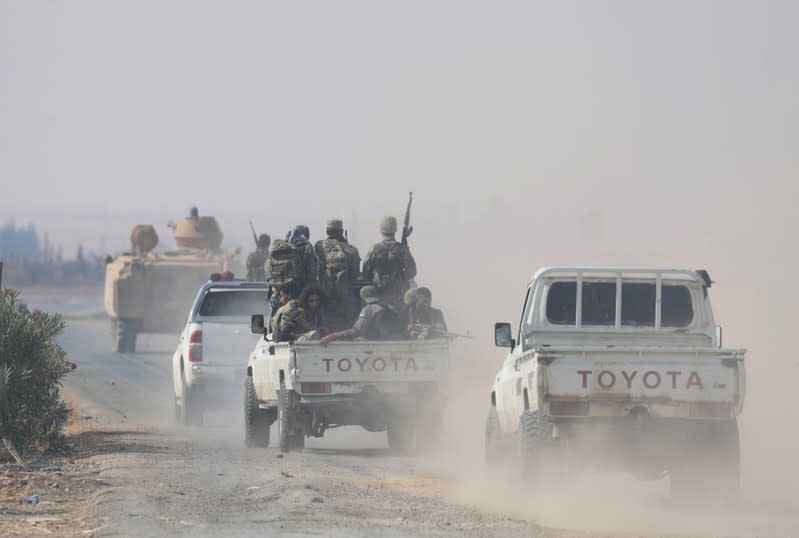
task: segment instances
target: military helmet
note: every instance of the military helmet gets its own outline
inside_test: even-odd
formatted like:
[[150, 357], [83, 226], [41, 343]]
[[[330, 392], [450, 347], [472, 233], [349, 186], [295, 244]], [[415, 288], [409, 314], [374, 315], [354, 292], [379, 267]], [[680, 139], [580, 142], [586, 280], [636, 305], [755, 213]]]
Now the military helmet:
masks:
[[384, 216], [380, 222], [380, 233], [387, 235], [392, 235], [396, 233], [397, 229], [397, 221], [396, 217], [392, 216]]
[[261, 248], [269, 248], [269, 247], [271, 243], [271, 237], [267, 234], [263, 233], [258, 237], [257, 246]]
[[360, 291], [360, 297], [365, 303], [369, 304], [379, 302], [379, 296], [377, 288], [374, 286], [364, 286]]
[[309, 227], [306, 225], [298, 225], [296, 228], [300, 230], [303, 234], [307, 240], [310, 240], [310, 234]]
[[332, 219], [327, 222], [327, 229], [336, 230], [343, 230], [343, 221], [340, 219]]

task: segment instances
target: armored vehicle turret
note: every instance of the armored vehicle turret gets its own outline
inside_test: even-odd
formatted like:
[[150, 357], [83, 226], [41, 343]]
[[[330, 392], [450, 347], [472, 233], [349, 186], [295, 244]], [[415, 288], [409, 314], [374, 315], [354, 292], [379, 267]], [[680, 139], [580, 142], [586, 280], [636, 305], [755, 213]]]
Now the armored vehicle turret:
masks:
[[201, 215], [193, 207], [190, 216], [172, 225], [176, 249], [158, 252], [154, 250], [158, 243], [158, 236], [152, 225], [137, 225], [130, 236], [132, 250], [114, 258], [107, 259], [105, 284], [105, 309], [112, 319], [115, 351], [120, 352], [134, 352], [138, 333], [178, 333], [183, 326], [198, 288], [209, 279], [210, 274], [226, 271], [242, 272], [236, 256], [239, 252], [220, 248], [223, 234], [215, 218]]

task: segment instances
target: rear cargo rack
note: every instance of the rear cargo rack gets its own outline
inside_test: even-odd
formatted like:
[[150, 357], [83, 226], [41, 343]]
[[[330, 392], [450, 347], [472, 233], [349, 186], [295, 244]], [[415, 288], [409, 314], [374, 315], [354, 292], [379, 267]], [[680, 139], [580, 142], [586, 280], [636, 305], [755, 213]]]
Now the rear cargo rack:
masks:
[[614, 325], [618, 330], [622, 325], [622, 284], [625, 279], [631, 279], [638, 280], [646, 278], [654, 278], [656, 286], [654, 330], [661, 329], [662, 315], [662, 291], [664, 274], [670, 279], [684, 279], [707, 287], [705, 278], [695, 271], [680, 269], [631, 269], [588, 267], [575, 268], [559, 267], [543, 268], [534, 275], [533, 280], [545, 277], [576, 277], [576, 302], [575, 327], [582, 328], [582, 294], [584, 277], [610, 279], [615, 277], [616, 282], [615, 313]]

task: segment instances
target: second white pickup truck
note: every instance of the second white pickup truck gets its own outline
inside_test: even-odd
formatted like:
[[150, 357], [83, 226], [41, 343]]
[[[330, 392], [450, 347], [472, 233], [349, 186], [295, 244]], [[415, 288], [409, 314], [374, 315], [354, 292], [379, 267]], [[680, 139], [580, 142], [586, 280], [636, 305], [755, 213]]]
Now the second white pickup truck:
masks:
[[509, 443], [516, 443], [523, 475], [534, 478], [562, 466], [565, 461], [630, 471], [642, 479], [654, 479], [669, 473], [673, 494], [694, 493], [730, 498], [737, 495], [739, 480], [739, 443], [736, 417], [741, 413], [745, 394], [744, 350], [721, 348], [721, 329], [716, 326], [707, 292], [711, 285], [707, 272], [670, 269], [617, 269], [582, 267], [545, 268], [535, 274], [527, 289], [519, 329], [514, 339], [509, 323], [495, 324], [496, 345], [511, 348], [492, 385], [486, 433], [486, 454], [489, 461], [499, 459]]
[[250, 316], [255, 313], [269, 313], [265, 283], [239, 280], [223, 281], [209, 281], [199, 289], [174, 353], [172, 363], [176, 420], [187, 426], [202, 424], [203, 412], [228, 405], [233, 401], [243, 374], [248, 356], [258, 338], [250, 332]]
[[[422, 340], [334, 342], [325, 347], [317, 342], [303, 342], [275, 343], [265, 337], [260, 339], [250, 356], [245, 384], [245, 441], [248, 446], [267, 446], [269, 442], [269, 426], [278, 420], [279, 447], [282, 452], [303, 449], [305, 437], [322, 437], [326, 429], [357, 424], [368, 431], [387, 431], [389, 446], [396, 451], [405, 452], [422, 448], [433, 439], [439, 429], [444, 402], [440, 387], [449, 367], [449, 339]], [[263, 320], [253, 319], [253, 333], [262, 332]]]

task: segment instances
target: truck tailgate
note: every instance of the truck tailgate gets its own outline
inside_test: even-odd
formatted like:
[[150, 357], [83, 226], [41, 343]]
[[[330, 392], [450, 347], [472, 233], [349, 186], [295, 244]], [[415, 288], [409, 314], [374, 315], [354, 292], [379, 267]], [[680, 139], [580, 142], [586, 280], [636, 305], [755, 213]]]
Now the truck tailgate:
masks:
[[449, 342], [440, 340], [377, 342], [373, 341], [333, 343], [325, 347], [315, 343], [295, 343], [296, 378], [297, 382], [308, 382], [363, 383], [437, 381], [442, 378], [448, 366], [448, 358]]
[[218, 364], [242, 366], [246, 367], [249, 355], [258, 341], [263, 336], [251, 333], [248, 320], [215, 321], [202, 321], [203, 341], [203, 364]]
[[[542, 369], [541, 392], [544, 399], [553, 402], [583, 401], [591, 405], [583, 408], [591, 415], [614, 415], [626, 413], [633, 404], [644, 404], [657, 415], [694, 417], [698, 416], [717, 417], [735, 415], [743, 400], [744, 388], [743, 370], [740, 366], [744, 355], [744, 351], [700, 348], [604, 348], [555, 348], [535, 353], [539, 364], [547, 365]], [[581, 409], [555, 404], [555, 410]]]

